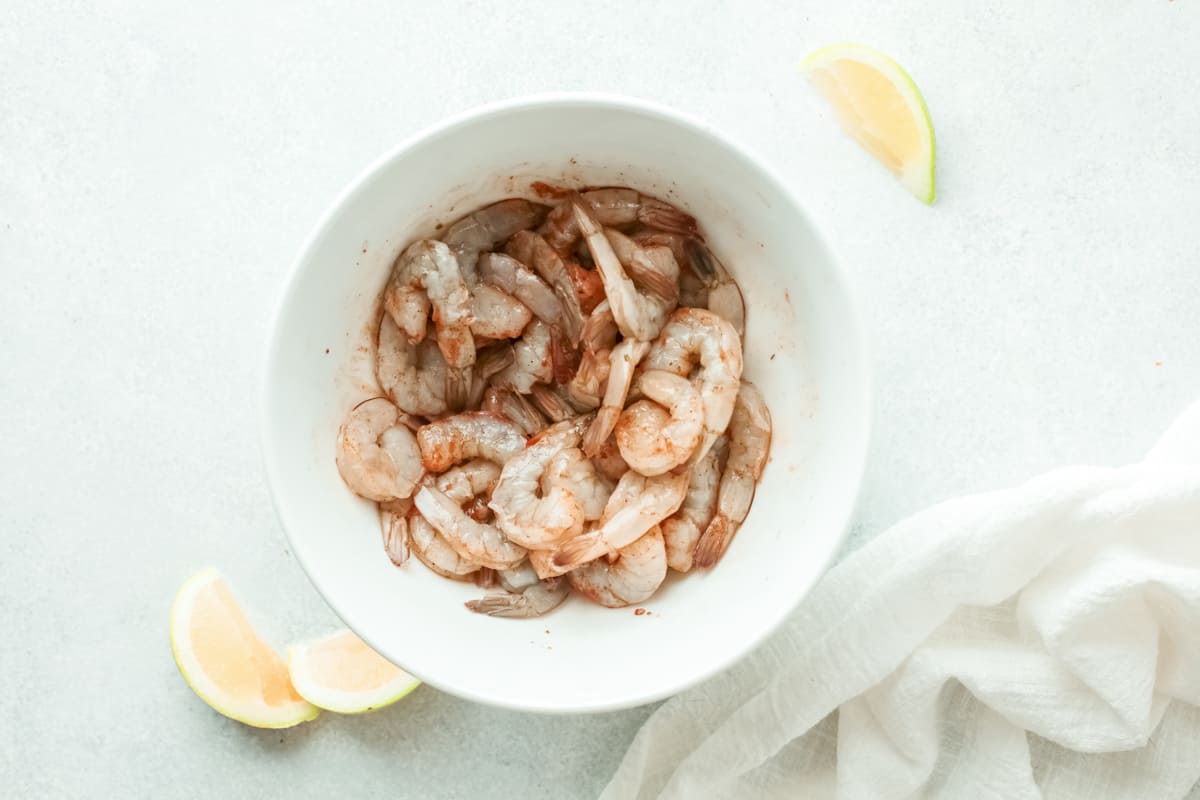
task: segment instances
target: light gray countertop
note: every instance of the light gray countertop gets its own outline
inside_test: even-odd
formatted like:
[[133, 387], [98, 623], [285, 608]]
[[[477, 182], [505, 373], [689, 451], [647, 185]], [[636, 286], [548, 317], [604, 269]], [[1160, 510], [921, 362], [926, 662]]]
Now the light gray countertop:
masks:
[[[325, 3], [38, 3], [7, 7], [0, 42], [0, 591], [5, 643], [0, 650], [0, 787], [11, 797], [155, 796], [592, 797], [599, 790], [650, 707], [597, 716], [543, 717], [484, 708], [423, 687], [401, 705], [363, 718], [329, 716], [290, 732], [254, 731], [215, 715], [180, 681], [167, 644], [167, 616], [176, 587], [197, 568], [214, 563], [228, 574], [262, 631], [279, 645], [338, 625], [290, 556], [263, 483], [256, 430], [259, 366], [270, 316], [292, 255], [325, 206], [357, 171], [398, 140], [450, 113], [490, 100], [541, 90], [595, 89], [642, 95], [699, 115], [753, 147], [791, 183], [841, 255], [859, 291], [875, 352], [878, 425], [852, 546], [924, 505], [968, 491], [1006, 485], [1066, 462], [1118, 463], [1136, 458], [1200, 389], [1200, 107], [1195, 59], [1200, 8], [1189, 2], [1095, 3], [1086, 10], [1032, 0], [1001, 4], [979, 2], [699, 4], [669, 3]], [[912, 70], [931, 107], [939, 140], [939, 202], [930, 210], [912, 199], [839, 132], [795, 71], [808, 49], [847, 39], [884, 48]]]

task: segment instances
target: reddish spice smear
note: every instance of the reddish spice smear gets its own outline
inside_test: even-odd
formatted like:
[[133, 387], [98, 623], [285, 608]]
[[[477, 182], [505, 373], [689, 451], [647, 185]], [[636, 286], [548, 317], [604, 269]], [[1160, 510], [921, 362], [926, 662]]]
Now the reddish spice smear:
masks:
[[636, 616], [640, 616], [644, 615], [648, 613], [646, 609], [640, 607], [635, 609], [634, 613]]
[[597, 305], [606, 298], [602, 280], [598, 272], [586, 269], [575, 262], [567, 262], [567, 269], [580, 305], [581, 311], [586, 315], [591, 314]]
[[546, 183], [541, 181], [535, 181], [530, 184], [530, 189], [540, 197], [551, 198], [559, 198], [567, 195], [567, 190]]
[[329, 354], [330, 352], [330, 348], [325, 348], [325, 354]]

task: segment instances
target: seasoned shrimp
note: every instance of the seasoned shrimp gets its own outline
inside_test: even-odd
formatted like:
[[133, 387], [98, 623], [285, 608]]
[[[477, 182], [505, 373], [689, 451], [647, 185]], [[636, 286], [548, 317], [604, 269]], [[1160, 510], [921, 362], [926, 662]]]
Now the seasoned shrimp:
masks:
[[493, 384], [509, 388], [521, 394], [528, 394], [534, 384], [548, 382], [553, 379], [553, 366], [551, 352], [551, 328], [536, 318], [527, 326], [523, 335], [514, 344], [515, 362], [507, 368], [496, 374], [492, 380]]
[[522, 395], [501, 387], [489, 387], [484, 394], [481, 410], [509, 420], [517, 425], [526, 436], [533, 436], [548, 426], [548, 420]]
[[535, 384], [531, 389], [530, 398], [534, 405], [547, 417], [554, 422], [560, 422], [576, 417], [580, 412], [558, 386], [544, 384]]
[[669, 371], [684, 377], [690, 377], [693, 369], [698, 366], [694, 381], [704, 404], [704, 433], [700, 444], [693, 452], [692, 459], [699, 459], [707, 453], [713, 442], [728, 426], [737, 394], [743, 363], [740, 339], [730, 323], [714, 313], [705, 309], [681, 308], [674, 312], [644, 361], [644, 369]]
[[473, 576], [481, 568], [478, 564], [464, 558], [419, 514], [414, 513], [408, 517], [408, 527], [411, 550], [424, 565], [437, 574], [455, 580], [471, 580]]
[[603, 402], [584, 440], [583, 450], [590, 456], [595, 456], [613, 431], [624, 406], [633, 377], [634, 370], [651, 349], [650, 343], [626, 338], [611, 351], [609, 372]]
[[528, 618], [537, 617], [547, 613], [561, 604], [569, 594], [570, 584], [564, 578], [550, 578], [543, 581], [537, 581], [517, 591], [508, 591], [490, 592], [481, 599], [469, 601], [464, 604], [469, 610], [491, 616], [514, 618]]
[[609, 304], [604, 300], [594, 308], [586, 320], [581, 337], [581, 343], [583, 350], [579, 367], [575, 375], [567, 386], [568, 395], [575, 404], [581, 408], [591, 410], [601, 405], [611, 366], [611, 352], [616, 344], [618, 332]]
[[520, 301], [537, 317], [548, 325], [560, 324], [562, 315], [562, 307], [553, 289], [528, 267], [509, 255], [497, 253], [484, 253], [479, 260], [479, 273], [483, 281], [502, 290]]
[[469, 327], [473, 335], [497, 339], [515, 338], [520, 335], [533, 316], [531, 310], [516, 298], [498, 288], [485, 284], [478, 284], [471, 292], [472, 321]]
[[459, 261], [464, 276], [471, 281], [475, 279], [477, 259], [482, 252], [492, 250], [515, 233], [539, 225], [548, 211], [547, 207], [522, 199], [509, 199], [486, 206], [456, 221], [443, 233], [442, 240], [453, 249]]
[[591, 314], [598, 305], [605, 300], [605, 296], [603, 282], [598, 272], [593, 269], [586, 268], [575, 262], [568, 262], [567, 266], [583, 315]]
[[425, 486], [419, 490], [414, 499], [415, 505], [425, 519], [461, 557], [485, 567], [496, 569], [505, 569], [518, 565], [526, 556], [526, 550], [508, 539], [494, 524], [478, 522], [465, 513], [461, 506], [437, 488]]
[[762, 395], [753, 384], [743, 381], [735, 405], [729, 431], [729, 456], [720, 483], [717, 512], [701, 537], [696, 549], [695, 564], [701, 567], [711, 567], [721, 558], [737, 530], [746, 517], [753, 499], [757, 483], [763, 472], [769, 452], [772, 429], [770, 414]]
[[614, 229], [606, 228], [605, 234], [616, 256], [636, 285], [669, 303], [678, 302], [680, 267], [669, 248], [658, 246], [644, 247], [631, 238]]
[[671, 304], [654, 294], [642, 292], [627, 274], [612, 245], [601, 227], [581, 202], [576, 199], [573, 203], [576, 217], [580, 228], [601, 278], [616, 322], [622, 334], [627, 338], [649, 341], [658, 335], [667, 317]]
[[531, 268], [552, 287], [561, 305], [562, 313], [559, 324], [573, 346], [578, 343], [584, 320], [575, 287], [565, 261], [542, 237], [531, 231], [523, 230], [516, 233], [510, 238], [506, 247], [506, 253]]
[[462, 369], [474, 362], [475, 348], [471, 332], [471, 296], [454, 254], [444, 243], [432, 240], [419, 240], [405, 249], [397, 260], [383, 295], [383, 306], [412, 343], [424, 340], [431, 305], [437, 333], [437, 343], [450, 369]]
[[649, 477], [643, 476], [631, 470], [621, 478], [610, 497], [597, 527], [563, 542], [556, 548], [552, 560], [554, 567], [566, 572], [603, 555], [617, 551], [636, 540], [646, 532], [677, 511], [685, 496], [688, 480], [687, 472]]
[[580, 504], [584, 521], [593, 521], [601, 518], [614, 488], [613, 483], [598, 473], [594, 465], [578, 447], [572, 447], [556, 453], [550, 460], [543, 474], [542, 487], [544, 492], [549, 492], [560, 486], [569, 491]]
[[571, 587], [590, 600], [606, 607], [621, 607], [645, 601], [659, 588], [666, 576], [668, 566], [663, 534], [657, 525], [636, 540], [621, 548], [614, 562], [601, 558], [581, 566], [566, 575]]
[[452, 465], [472, 459], [483, 458], [501, 465], [525, 448], [526, 438], [519, 428], [509, 421], [484, 412], [467, 412], [438, 420], [422, 427], [417, 434], [420, 458], [426, 469], [435, 474], [444, 472]]
[[687, 262], [692, 270], [705, 284], [707, 308], [731, 323], [740, 338], [744, 334], [745, 320], [745, 305], [741, 290], [723, 265], [704, 244], [694, 239], [686, 240]]
[[415, 437], [411, 430], [400, 422], [398, 409], [385, 398], [377, 397], [362, 402], [353, 409], [339, 430], [335, 460], [339, 472], [348, 487], [359, 496], [376, 501], [388, 501], [410, 497], [423, 471]]
[[723, 439], [719, 439], [705, 456], [691, 464], [689, 485], [683, 503], [677, 512], [662, 523], [668, 566], [680, 572], [688, 572], [692, 567], [697, 543], [716, 511], [720, 475], [719, 452]]
[[565, 535], [572, 535], [580, 530], [584, 521], [584, 511], [581, 502], [563, 480], [552, 480], [542, 484], [542, 477], [554, 456], [559, 452], [577, 446], [590, 417], [581, 417], [551, 426], [522, 451], [511, 458], [505, 464], [489, 505], [495, 514], [498, 527], [511, 541], [528, 548], [535, 549], [548, 547]]
[[[640, 222], [651, 227], [691, 236], [698, 234], [696, 220], [690, 215], [661, 200], [641, 194], [632, 189], [611, 187], [585, 191], [579, 195], [587, 204], [591, 213], [600, 224], [607, 226], [620, 226]], [[580, 226], [571, 209], [572, 202], [569, 197], [551, 210], [539, 231], [557, 251], [564, 254], [569, 253], [580, 235]]]
[[615, 426], [615, 435], [622, 456], [631, 468], [646, 476], [659, 475], [683, 464], [690, 458], [701, 438], [704, 428], [704, 405], [698, 392], [688, 379], [664, 370], [649, 370], [642, 373], [638, 380], [640, 391], [647, 399], [638, 400], [622, 411]]
[[427, 340], [415, 345], [408, 341], [389, 314], [384, 314], [381, 319], [378, 337], [376, 375], [381, 388], [398, 407], [409, 414], [425, 416], [439, 416], [447, 411], [446, 395], [447, 373], [444, 358], [434, 342]]

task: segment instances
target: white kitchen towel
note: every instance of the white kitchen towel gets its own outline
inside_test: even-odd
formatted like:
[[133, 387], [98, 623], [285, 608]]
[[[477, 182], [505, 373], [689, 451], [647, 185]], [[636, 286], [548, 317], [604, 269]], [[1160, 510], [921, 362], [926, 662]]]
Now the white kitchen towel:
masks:
[[878, 536], [827, 573], [782, 631], [740, 665], [662, 705], [639, 732], [603, 796], [609, 800], [636, 798], [1080, 798], [1184, 798], [1200, 779], [1200, 407], [1197, 403], [1168, 431], [1144, 462], [1119, 469], [1072, 467], [1042, 475], [1016, 488], [952, 500], [919, 513]]

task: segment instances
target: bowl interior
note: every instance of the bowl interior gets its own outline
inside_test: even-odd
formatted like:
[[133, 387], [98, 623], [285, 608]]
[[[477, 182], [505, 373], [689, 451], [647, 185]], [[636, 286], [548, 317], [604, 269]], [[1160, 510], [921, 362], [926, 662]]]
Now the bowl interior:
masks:
[[[345, 622], [385, 656], [439, 688], [471, 699], [516, 708], [549, 711], [599, 710], [633, 705], [664, 697], [705, 678], [744, 654], [786, 616], [824, 569], [841, 541], [860, 483], [868, 432], [868, 391], [860, 329], [833, 259], [798, 206], [765, 170], [702, 125], [644, 105], [613, 100], [559, 98], [499, 106], [452, 122], [403, 146], [370, 169], [336, 204], [300, 255], [280, 310], [266, 364], [263, 431], [268, 477], [279, 514], [297, 555], [314, 583]], [[401, 246], [486, 203], [514, 195], [535, 198], [529, 187], [534, 180], [571, 185], [628, 185], [669, 200], [695, 214], [714, 251], [735, 275], [747, 300], [746, 377], [760, 385], [775, 418], [772, 454], [749, 517], [721, 563], [712, 571], [672, 577], [644, 606], [650, 613], [601, 608], [575, 597], [545, 618], [506, 621], [472, 614], [462, 606], [482, 590], [438, 577], [416, 562], [396, 569], [383, 552], [376, 508], [348, 492], [336, 472], [333, 455], [337, 427], [351, 406], [378, 393], [371, 370], [377, 298]]]

